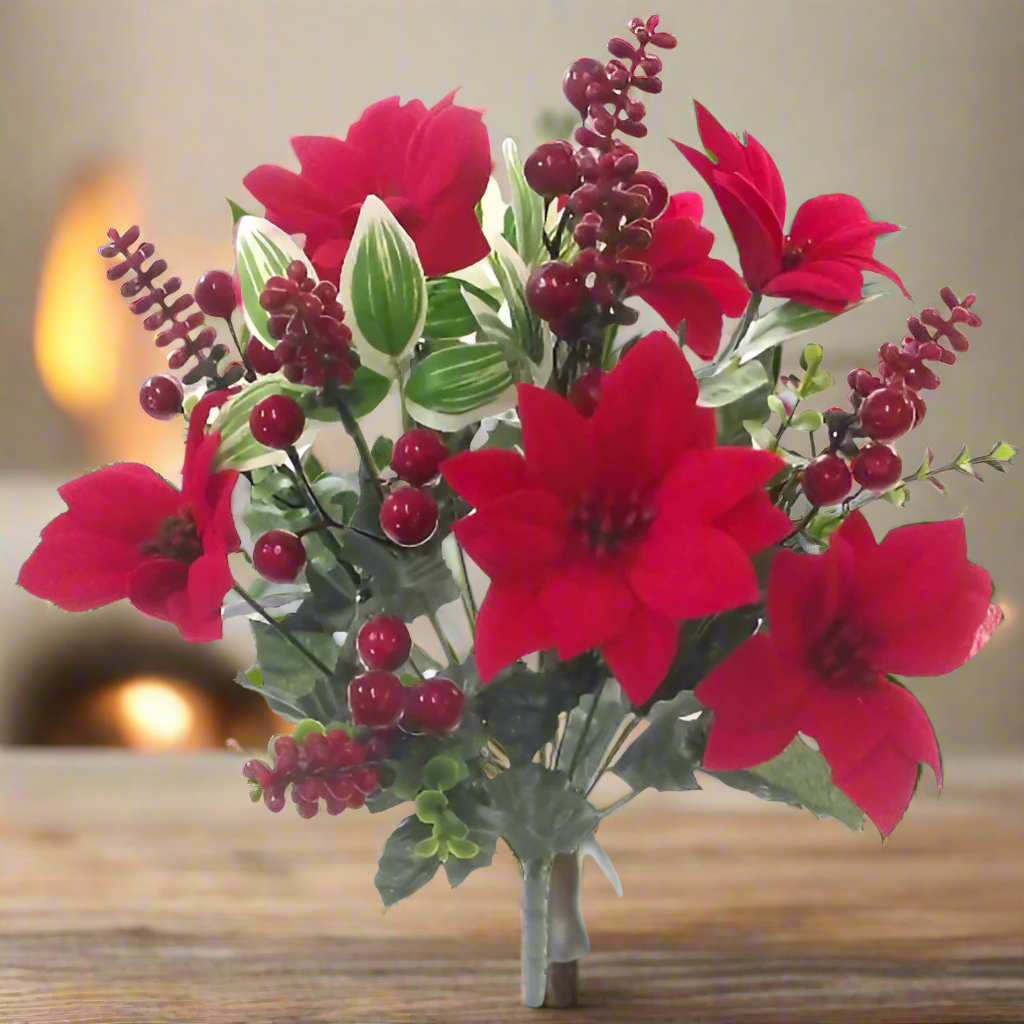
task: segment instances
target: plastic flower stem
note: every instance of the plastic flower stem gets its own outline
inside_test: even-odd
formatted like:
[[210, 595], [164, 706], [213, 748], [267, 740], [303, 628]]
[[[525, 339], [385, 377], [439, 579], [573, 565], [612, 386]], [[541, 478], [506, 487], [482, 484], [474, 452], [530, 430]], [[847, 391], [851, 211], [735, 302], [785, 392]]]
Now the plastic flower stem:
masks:
[[355, 444], [362, 464], [379, 500], [383, 500], [384, 494], [382, 486], [365, 437], [345, 398], [337, 388], [331, 387], [324, 392], [337, 410], [344, 428]]
[[756, 318], [762, 297], [761, 293], [752, 293], [742, 317], [733, 332], [724, 351], [716, 360], [716, 364], [725, 364], [737, 349]]
[[788, 416], [784, 419], [775, 435], [775, 440], [777, 444], [781, 439], [786, 430], [787, 430], [800, 403], [800, 399], [798, 398], [792, 409], [789, 412]]
[[397, 381], [400, 405], [402, 428], [404, 432], [414, 427], [414, 423], [407, 409], [405, 393], [405, 385], [404, 374], [397, 361], [393, 361]]
[[814, 433], [813, 431], [809, 433], [809, 438], [810, 454], [812, 459], [816, 457], [817, 453]]
[[246, 372], [246, 376], [248, 380], [253, 381], [256, 379], [256, 375], [248, 360], [240, 343], [232, 322], [231, 317], [224, 318], [235, 346]]
[[521, 920], [521, 1001], [526, 1007], [539, 1008], [544, 1005], [547, 983], [548, 951], [548, 906], [550, 878], [552, 863], [549, 858], [522, 861]]
[[410, 659], [413, 666], [421, 676], [427, 668], [438, 672], [442, 666], [425, 651], [419, 646], [414, 643], [411, 650]]
[[598, 813], [602, 819], [608, 816], [629, 802], [641, 792], [640, 790], [631, 790], [631, 791]]
[[475, 624], [478, 608], [475, 599], [473, 595], [468, 575], [468, 571], [464, 553], [461, 545], [456, 539], [455, 546], [458, 557], [462, 579], [465, 585], [463, 593], [464, 599], [469, 615], [471, 625], [475, 630]]
[[800, 534], [810, 523], [820, 510], [820, 506], [814, 505], [805, 516], [787, 536], [783, 539], [782, 544]]
[[592, 702], [587, 714], [580, 737], [572, 756], [567, 774], [571, 781], [579, 759], [585, 748], [586, 741], [595, 715], [601, 694], [605, 684], [603, 683], [594, 693]]
[[441, 627], [435, 611], [431, 611], [427, 617], [437, 637], [441, 644], [449, 664], [453, 666], [461, 664], [450, 642]]
[[626, 741], [640, 722], [640, 717], [634, 716], [627, 724], [625, 728], [619, 735], [607, 754], [603, 762], [590, 780], [584, 792], [585, 798], [590, 794], [600, 779], [608, 770]]

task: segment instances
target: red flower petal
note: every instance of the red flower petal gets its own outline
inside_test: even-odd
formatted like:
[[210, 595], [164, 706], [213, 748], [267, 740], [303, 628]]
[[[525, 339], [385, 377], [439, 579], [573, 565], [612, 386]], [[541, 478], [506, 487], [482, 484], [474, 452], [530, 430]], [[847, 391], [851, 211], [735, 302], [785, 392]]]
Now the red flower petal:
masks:
[[845, 262], [853, 264], [860, 270], [865, 270], [880, 274], [890, 279], [898, 286], [905, 297], [910, 299], [911, 297], [898, 274], [888, 266], [869, 256], [857, 255], [852, 255], [845, 258]]
[[692, 619], [738, 607], [756, 601], [759, 591], [753, 567], [743, 549], [730, 537], [716, 530], [673, 520], [664, 521], [660, 528], [657, 519], [639, 549], [636, 560], [628, 574], [635, 594], [653, 610], [674, 620]]
[[768, 761], [782, 753], [796, 736], [797, 728], [790, 722], [767, 728], [743, 729], [716, 711], [702, 759], [702, 766], [712, 771], [728, 771], [750, 768]]
[[752, 182], [767, 200], [779, 222], [785, 222], [786, 200], [784, 186], [777, 166], [762, 145], [751, 134], [746, 133], [745, 139], [748, 170]]
[[393, 96], [372, 104], [349, 129], [345, 142], [366, 154], [375, 170], [375, 186], [372, 191], [379, 195], [389, 195], [397, 184], [405, 182], [406, 158], [409, 142], [418, 125], [427, 115], [427, 109], [421, 101], [415, 99], [402, 106], [399, 97]]
[[738, 447], [721, 447], [708, 450], [686, 452], [666, 475], [659, 490], [656, 503], [659, 510], [659, 519], [663, 514], [667, 521], [678, 519], [685, 521], [711, 521], [725, 514], [735, 505], [764, 486], [785, 465], [780, 457], [770, 452]]
[[140, 564], [130, 576], [128, 597], [132, 605], [145, 614], [162, 620], [174, 622], [187, 618], [188, 612], [187, 592], [189, 567], [185, 562], [164, 558], [149, 558]]
[[[816, 684], [811, 678], [785, 662], [771, 636], [760, 632], [748, 639], [722, 661], [699, 683], [694, 692], [699, 702], [715, 711], [715, 724], [728, 723], [730, 727], [746, 732], [785, 726], [789, 729], [789, 737], [783, 743], [783, 748], [798, 732], [796, 717], [802, 704]], [[747, 765], [760, 763], [774, 755], [758, 756], [751, 754]]]
[[288, 233], [331, 232], [335, 226], [340, 206], [336, 206], [326, 194], [311, 182], [297, 174], [282, 167], [271, 165], [261, 165], [243, 177], [243, 186], [268, 210], [268, 218]]
[[58, 488], [58, 492], [69, 508], [67, 523], [80, 530], [104, 535], [128, 546], [134, 546], [153, 539], [161, 523], [179, 510], [183, 500], [180, 492], [148, 466], [134, 463], [115, 463], [70, 481]]
[[[531, 384], [521, 384], [517, 386], [519, 412], [529, 475], [536, 484], [570, 501], [575, 500], [592, 486], [596, 468], [593, 463], [587, 422], [564, 397]], [[604, 389], [614, 376], [614, 370], [605, 380]], [[607, 394], [602, 392], [602, 405]]]
[[698, 392], [697, 382], [677, 343], [665, 332], [654, 332], [639, 340], [603, 380], [600, 403], [590, 422], [603, 480], [610, 493], [628, 493], [635, 489], [641, 491], [658, 482], [691, 442], [684, 427], [687, 411], [693, 409]]
[[441, 474], [452, 489], [476, 509], [513, 491], [524, 490], [529, 486], [525, 458], [518, 452], [504, 449], [486, 448], [478, 451], [462, 452], [445, 460], [441, 466]]
[[769, 578], [767, 608], [772, 637], [786, 660], [795, 664], [803, 663], [807, 649], [835, 619], [840, 596], [840, 558], [834, 545], [823, 554], [816, 556], [781, 550], [774, 557]]
[[713, 526], [734, 539], [747, 554], [754, 554], [782, 540], [792, 531], [793, 527], [787, 515], [774, 506], [766, 492], [758, 491], [738, 503], [714, 521]]
[[648, 303], [674, 331], [679, 331], [681, 322], [685, 321], [685, 343], [703, 360], [713, 359], [720, 345], [723, 320], [722, 310], [711, 294], [701, 285], [678, 279], [674, 280], [655, 281], [636, 290], [637, 297]]
[[57, 519], [63, 520], [63, 527], [44, 537], [20, 569], [18, 584], [34, 596], [48, 600], [66, 611], [81, 611], [93, 609], [128, 597], [129, 577], [144, 558], [138, 548], [129, 541], [69, 526], [66, 513]]
[[703, 200], [699, 193], [693, 192], [684, 192], [671, 195], [666, 208], [658, 219], [659, 223], [663, 219], [675, 220], [681, 218], [688, 218], [699, 223], [702, 219], [704, 208]]
[[[873, 223], [859, 200], [847, 194], [826, 194], [814, 197], [804, 202], [795, 213], [789, 233], [794, 242], [799, 245], [809, 242], [814, 249], [821, 245], [824, 250], [822, 254], [826, 258], [839, 256], [843, 252], [828, 248], [829, 239], [842, 238], [852, 228], [870, 227]], [[880, 225], [889, 230], [897, 230], [896, 225]]]
[[561, 660], [570, 659], [618, 635], [624, 628], [634, 603], [633, 595], [619, 574], [599, 568], [596, 564], [576, 563], [555, 574], [539, 593], [538, 601], [551, 624], [555, 647]]
[[678, 625], [650, 610], [637, 601], [621, 633], [601, 645], [601, 653], [615, 677], [634, 705], [640, 705], [649, 699], [663, 680], [676, 654], [678, 643]]
[[343, 141], [332, 137], [316, 136], [298, 136], [291, 139], [292, 148], [300, 163], [302, 177], [330, 197], [334, 210], [340, 210], [354, 203], [361, 203], [373, 188], [372, 164], [367, 158], [366, 154]]
[[442, 276], [465, 268], [485, 258], [491, 249], [483, 233], [475, 212], [476, 199], [469, 199], [469, 193], [460, 193], [444, 199], [428, 208], [426, 220], [408, 232], [415, 242], [426, 276]]
[[477, 616], [474, 644], [474, 660], [483, 683], [489, 682], [499, 671], [525, 655], [552, 647], [554, 640], [550, 623], [538, 604], [535, 590], [514, 588], [493, 584], [488, 589]]
[[176, 622], [183, 639], [189, 642], [207, 642], [222, 638], [222, 606], [224, 597], [234, 584], [225, 550], [215, 547], [207, 551], [189, 567], [187, 584], [188, 612], [187, 618]]
[[553, 495], [540, 489], [512, 492], [490, 502], [473, 514], [457, 521], [452, 528], [459, 542], [477, 565], [494, 581], [507, 584], [524, 584], [534, 581], [538, 587], [552, 571], [565, 550], [567, 525], [565, 510]]
[[319, 278], [329, 280], [337, 284], [340, 274], [340, 270], [342, 266], [350, 244], [349, 237], [332, 239], [314, 247], [307, 246], [307, 254], [313, 264]]
[[492, 165], [487, 131], [480, 111], [452, 104], [450, 95], [433, 107], [413, 132], [407, 150], [405, 171], [406, 193], [417, 205], [428, 205], [443, 194], [448, 199], [457, 198], [471, 210], [482, 196], [487, 186]]
[[794, 270], [779, 274], [766, 285], [764, 290], [767, 295], [785, 298], [828, 311], [836, 311], [862, 299], [863, 279], [859, 270], [837, 260], [807, 260]]

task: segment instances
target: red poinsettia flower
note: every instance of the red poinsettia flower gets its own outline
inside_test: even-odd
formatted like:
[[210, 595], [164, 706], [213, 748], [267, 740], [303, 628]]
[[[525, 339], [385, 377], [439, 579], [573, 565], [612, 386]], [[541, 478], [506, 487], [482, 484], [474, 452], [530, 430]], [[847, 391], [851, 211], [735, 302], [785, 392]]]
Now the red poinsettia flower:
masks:
[[413, 239], [427, 276], [440, 276], [468, 267], [487, 255], [489, 248], [474, 211], [487, 186], [492, 165], [487, 133], [480, 110], [454, 105], [452, 92], [429, 110], [417, 99], [401, 105], [397, 96], [372, 104], [350, 128], [344, 141], [330, 137], [295, 137], [290, 142], [302, 168], [298, 174], [278, 166], [261, 165], [244, 177], [244, 185], [266, 208], [266, 217], [286, 231], [306, 235], [305, 250], [321, 277], [337, 280], [364, 200], [371, 194], [379, 196]]
[[234, 583], [226, 556], [240, 547], [230, 508], [231, 494], [238, 475], [235, 471], [210, 472], [220, 433], [204, 431], [210, 409], [226, 400], [229, 392], [221, 391], [203, 397], [191, 413], [180, 492], [149, 467], [135, 463], [116, 463], [72, 480], [58, 489], [68, 508], [42, 529], [40, 543], [21, 568], [18, 582], [24, 589], [71, 612], [93, 609], [126, 598], [143, 613], [175, 624], [187, 642], [205, 642], [222, 637], [221, 601]]
[[833, 536], [829, 550], [819, 557], [781, 550], [774, 559], [769, 582], [767, 608], [770, 632], [756, 634], [716, 667], [694, 692], [699, 701], [715, 711], [703, 762], [711, 770], [745, 769], [778, 755], [800, 732], [814, 739], [831, 768], [833, 781], [887, 836], [898, 823], [914, 791], [921, 762], [931, 766], [941, 787], [941, 768], [937, 745], [926, 714], [909, 691], [886, 678], [886, 673], [929, 676], [950, 672], [971, 658], [989, 638], [1002, 616], [991, 602], [992, 587], [989, 573], [967, 561], [963, 520], [910, 525], [890, 531], [879, 545], [861, 513], [855, 512]]
[[727, 131], [700, 103], [695, 104], [698, 129], [706, 154], [680, 143], [674, 144], [710, 187], [736, 242], [745, 281], [754, 292], [790, 299], [828, 311], [839, 312], [862, 297], [864, 270], [885, 274], [910, 298], [896, 272], [873, 257], [876, 236], [900, 230], [898, 225], [872, 221], [857, 198], [843, 194], [818, 195], [799, 206], [787, 236], [785, 232], [786, 196], [779, 171], [767, 151], [748, 133], [742, 141]]
[[791, 528], [788, 518], [771, 504], [763, 486], [783, 465], [776, 454], [744, 448], [716, 447], [714, 412], [696, 406], [698, 385], [677, 343], [663, 331], [643, 337], [605, 378], [595, 414], [586, 420], [564, 397], [530, 384], [517, 386], [525, 455], [497, 448], [459, 454], [442, 464], [443, 476], [477, 511], [453, 524], [458, 540], [491, 580], [476, 622], [475, 659], [483, 681], [527, 653], [554, 647], [563, 660], [597, 647], [634, 703], [646, 701], [664, 677], [677, 650], [678, 623], [756, 601], [759, 591], [749, 555], [777, 542]]
[[654, 223], [653, 242], [647, 249], [625, 253], [626, 257], [644, 262], [650, 266], [653, 275], [646, 284], [633, 290], [635, 294], [654, 308], [674, 330], [685, 320], [685, 341], [702, 359], [711, 360], [717, 352], [722, 332], [723, 314], [736, 318], [743, 313], [750, 296], [742, 279], [726, 262], [709, 257], [714, 239], [713, 234], [699, 223], [703, 214], [703, 200], [695, 192], [672, 195], [666, 209]]

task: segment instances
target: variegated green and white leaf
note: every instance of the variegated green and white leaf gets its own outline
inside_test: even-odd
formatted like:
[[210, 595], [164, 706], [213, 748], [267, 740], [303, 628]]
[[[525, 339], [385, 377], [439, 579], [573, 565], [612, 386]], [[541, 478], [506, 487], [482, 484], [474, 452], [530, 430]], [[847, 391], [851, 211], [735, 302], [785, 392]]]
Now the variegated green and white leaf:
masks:
[[415, 368], [406, 385], [405, 397], [408, 411], [417, 421], [435, 429], [449, 431], [514, 407], [516, 399], [512, 376], [501, 347], [493, 342], [450, 346], [430, 355]]
[[353, 332], [353, 342], [364, 364], [376, 372], [395, 379], [421, 335], [428, 310], [426, 281], [414, 243], [381, 199], [370, 194], [363, 204], [341, 272], [340, 299], [347, 312], [346, 322]]
[[269, 335], [267, 328], [269, 315], [259, 304], [259, 297], [268, 279], [274, 276], [284, 276], [288, 265], [295, 260], [301, 260], [315, 280], [316, 275], [311, 264], [300, 247], [291, 236], [264, 218], [246, 215], [237, 222], [235, 245], [244, 320], [250, 332], [271, 349], [278, 343]]
[[503, 142], [502, 150], [511, 187], [511, 204], [515, 223], [516, 249], [528, 268], [532, 268], [545, 259], [546, 255], [543, 242], [544, 204], [542, 197], [532, 190], [526, 182], [522, 164], [515, 141], [509, 137]]

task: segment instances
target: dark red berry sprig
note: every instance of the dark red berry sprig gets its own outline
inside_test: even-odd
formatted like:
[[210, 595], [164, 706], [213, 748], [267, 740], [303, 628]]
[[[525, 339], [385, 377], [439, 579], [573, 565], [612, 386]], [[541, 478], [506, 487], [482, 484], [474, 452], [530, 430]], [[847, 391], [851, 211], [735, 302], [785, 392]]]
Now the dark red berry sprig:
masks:
[[275, 276], [268, 279], [259, 297], [260, 306], [269, 313], [268, 332], [277, 342], [273, 354], [284, 376], [291, 382], [318, 387], [331, 380], [346, 385], [350, 383], [359, 364], [358, 356], [351, 348], [352, 331], [343, 323], [345, 309], [337, 302], [338, 288], [329, 281], [314, 282], [302, 260], [294, 260], [287, 268], [285, 277]]
[[404, 432], [395, 443], [389, 466], [400, 480], [417, 487], [429, 485], [438, 479], [441, 463], [451, 455], [442, 439], [433, 431], [426, 428], [413, 428]]
[[[97, 250], [104, 259], [122, 258], [107, 269], [106, 277], [114, 282], [127, 275], [131, 275], [120, 287], [121, 295], [132, 300], [129, 307], [133, 314], [144, 316], [143, 326], [146, 331], [157, 332], [154, 343], [160, 348], [176, 345], [168, 354], [168, 367], [179, 371], [192, 359], [196, 363], [183, 377], [184, 383], [191, 384], [208, 377], [212, 388], [228, 388], [244, 374], [244, 367], [229, 367], [222, 375], [217, 367], [228, 351], [226, 346], [216, 343], [216, 329], [205, 323], [206, 314], [200, 308], [192, 309], [196, 301], [191, 293], [184, 293], [172, 298], [181, 288], [181, 278], [171, 276], [158, 285], [157, 281], [166, 271], [169, 264], [162, 258], [152, 259], [156, 247], [150, 242], [139, 242], [140, 232], [138, 225], [133, 225], [123, 235], [111, 227], [107, 233], [109, 242]], [[145, 397], [140, 393], [140, 402], [150, 411]]]
[[265, 805], [275, 813], [282, 810], [286, 801], [286, 791], [291, 785], [291, 796], [302, 818], [316, 817], [322, 800], [329, 814], [334, 815], [363, 806], [367, 797], [380, 788], [379, 776], [366, 747], [352, 739], [344, 730], [330, 730], [325, 733], [309, 732], [300, 744], [291, 736], [278, 736], [272, 744], [273, 764], [269, 765], [260, 759], [250, 759], [243, 764], [243, 775], [261, 788]]
[[563, 74], [563, 93], [585, 120], [573, 135], [580, 148], [574, 151], [569, 143], [557, 140], [540, 145], [524, 162], [524, 173], [529, 186], [546, 198], [567, 195], [562, 224], [569, 224], [580, 251], [571, 266], [558, 258], [558, 239], [548, 247], [553, 259], [535, 269], [527, 284], [527, 297], [533, 309], [569, 348], [556, 378], [563, 395], [576, 377], [599, 362], [605, 331], [610, 325], [631, 325], [638, 313], [624, 304], [625, 297], [650, 278], [650, 267], [642, 261], [642, 250], [651, 244], [654, 219], [662, 213], [668, 202], [668, 189], [658, 175], [639, 169], [639, 158], [633, 148], [614, 136], [618, 132], [636, 139], [646, 135], [645, 105], [630, 92], [657, 93], [662, 90], [660, 57], [647, 51], [648, 46], [670, 48], [677, 44], [674, 35], [658, 30], [659, 17], [634, 18], [627, 23], [636, 43], [617, 37], [607, 43], [612, 58], [606, 65], [593, 58], [578, 58]]
[[465, 694], [452, 680], [441, 677], [434, 677], [404, 689], [404, 713], [401, 719], [401, 729], [410, 732], [423, 732], [443, 736], [455, 731], [461, 723], [465, 704]]

